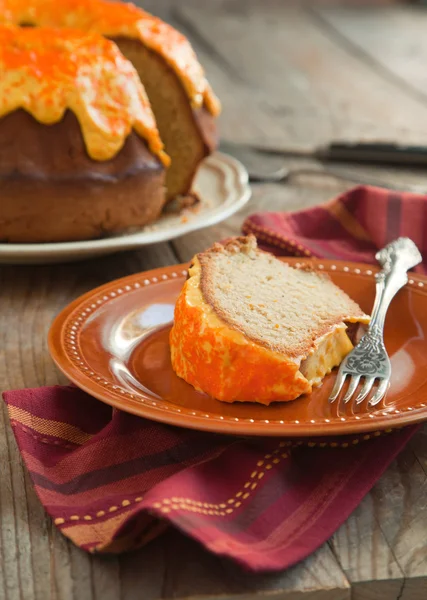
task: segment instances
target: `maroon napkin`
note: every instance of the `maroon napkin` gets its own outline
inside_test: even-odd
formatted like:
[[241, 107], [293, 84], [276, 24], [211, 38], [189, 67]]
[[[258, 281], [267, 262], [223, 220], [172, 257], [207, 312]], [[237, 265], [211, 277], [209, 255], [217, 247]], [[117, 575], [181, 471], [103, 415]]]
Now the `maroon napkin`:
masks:
[[[306, 557], [327, 540], [355, 508], [418, 428], [411, 427], [387, 434], [374, 433], [361, 436], [307, 441], [282, 439], [240, 439], [176, 428], [148, 421], [110, 408], [76, 388], [64, 386], [12, 391], [3, 394], [17, 442], [40, 500], [58, 528], [78, 546], [90, 552], [121, 552], [145, 544], [170, 524], [197, 540], [212, 552], [232, 558], [253, 571], [283, 569]], [[245, 231], [253, 231], [265, 245], [277, 252], [371, 261], [377, 247], [400, 234], [410, 233], [421, 248], [425, 248], [418, 223], [424, 218], [426, 198], [410, 194], [398, 195], [371, 188], [358, 188], [327, 205], [291, 215], [272, 213], [252, 216], [245, 223]], [[406, 212], [409, 205], [417, 214], [415, 235], [408, 231], [413, 218]]]
[[251, 570], [282, 569], [304, 558], [326, 541], [354, 509], [415, 431], [414, 427], [383, 435], [376, 433], [365, 436], [314, 441], [305, 443], [283, 439], [237, 439], [165, 426], [112, 409], [74, 387], [58, 386], [8, 392], [4, 394], [16, 439], [40, 500], [60, 530], [78, 546], [91, 552], [120, 552], [145, 544], [171, 523], [215, 553], [232, 557]]
[[423, 257], [423, 263], [415, 269], [421, 272], [426, 273], [425, 263], [427, 255], [427, 194], [404, 193], [367, 186], [358, 186], [325, 204], [294, 213], [278, 212], [267, 212], [253, 214], [246, 219], [242, 229], [245, 234], [252, 233], [256, 235], [260, 246], [279, 255], [304, 256], [358, 262], [375, 263], [375, 252], [387, 243], [401, 236], [410, 237], [418, 247]]

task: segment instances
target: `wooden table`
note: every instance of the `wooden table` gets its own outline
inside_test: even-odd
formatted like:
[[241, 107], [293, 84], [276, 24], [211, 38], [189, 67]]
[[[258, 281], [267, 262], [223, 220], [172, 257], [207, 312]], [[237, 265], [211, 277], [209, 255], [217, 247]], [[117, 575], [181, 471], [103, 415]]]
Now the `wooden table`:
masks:
[[[144, 600], [198, 598], [222, 600], [312, 599], [321, 600], [353, 599], [422, 600], [427, 599], [427, 428], [418, 434], [339, 531], [310, 558], [285, 572], [257, 576], [245, 573], [229, 561], [213, 557], [192, 541], [172, 530], [138, 552], [111, 558], [92, 557], [76, 548], [57, 532], [37, 499], [19, 455], [4, 406], [0, 416], [0, 600]], [[200, 0], [153, 0], [145, 6], [176, 25], [191, 38], [223, 104], [222, 131], [230, 139], [263, 143], [321, 143], [333, 138], [393, 138], [403, 141], [427, 141], [427, 11], [413, 8], [306, 8], [296, 2], [291, 9], [285, 0], [210, 0], [204, 8]], [[299, 176], [286, 185], [256, 185], [249, 206], [223, 224], [174, 241], [115, 256], [69, 265], [1, 268], [0, 327], [1, 340], [0, 390], [64, 382], [48, 355], [46, 335], [53, 316], [73, 298], [101, 283], [141, 270], [188, 260], [193, 254], [226, 235], [238, 233], [244, 216], [258, 209], [294, 210], [324, 201], [352, 185], [333, 178]], [[372, 177], [404, 188], [415, 183], [427, 185], [427, 174], [407, 171], [345, 167], [345, 172], [366, 178]]]

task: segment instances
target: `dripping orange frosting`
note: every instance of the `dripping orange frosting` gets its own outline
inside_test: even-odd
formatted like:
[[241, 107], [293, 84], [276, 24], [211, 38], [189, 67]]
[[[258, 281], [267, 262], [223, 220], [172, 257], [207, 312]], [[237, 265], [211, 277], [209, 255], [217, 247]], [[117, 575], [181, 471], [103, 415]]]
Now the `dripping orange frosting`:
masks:
[[140, 40], [145, 46], [162, 56], [180, 79], [194, 108], [204, 105], [214, 116], [220, 112], [220, 104], [205, 77], [204, 72], [188, 40], [171, 26], [130, 3], [112, 2], [105, 0], [0, 0], [0, 20], [20, 24], [54, 27], [70, 27], [98, 33], [112, 38], [123, 37]]
[[0, 25], [0, 117], [22, 108], [43, 124], [52, 124], [61, 120], [66, 110], [70, 109], [78, 118], [89, 156], [95, 160], [104, 161], [112, 158], [118, 153], [133, 128], [145, 140], [151, 151], [166, 164], [170, 161], [164, 150], [147, 96], [134, 68], [121, 54], [114, 43], [97, 34], [65, 29], [61, 31], [47, 28], [21, 28], [8, 25]]

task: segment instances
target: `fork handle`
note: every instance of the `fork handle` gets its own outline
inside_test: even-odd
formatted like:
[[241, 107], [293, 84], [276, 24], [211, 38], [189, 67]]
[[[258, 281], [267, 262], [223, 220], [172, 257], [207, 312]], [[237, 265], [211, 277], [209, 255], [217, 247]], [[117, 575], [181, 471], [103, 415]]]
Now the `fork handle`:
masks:
[[376, 275], [376, 295], [374, 305], [372, 312], [370, 324], [368, 328], [368, 333], [374, 331], [382, 337], [387, 311], [392, 300], [396, 294], [407, 282], [406, 272], [402, 274], [401, 272], [396, 271], [386, 274], [382, 271]]
[[368, 330], [368, 334], [374, 332], [382, 338], [386, 314], [390, 304], [396, 294], [408, 281], [407, 271], [420, 262], [422, 258], [414, 243], [408, 238], [400, 238], [379, 251], [376, 257], [383, 266], [383, 268], [376, 276], [376, 295], [371, 317], [371, 321]]

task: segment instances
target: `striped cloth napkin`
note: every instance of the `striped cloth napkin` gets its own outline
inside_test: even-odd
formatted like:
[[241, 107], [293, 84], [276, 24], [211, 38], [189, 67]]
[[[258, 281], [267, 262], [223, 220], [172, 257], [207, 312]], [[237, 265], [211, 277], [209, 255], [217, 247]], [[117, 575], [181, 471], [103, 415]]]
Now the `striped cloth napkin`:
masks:
[[423, 263], [414, 269], [422, 273], [426, 273], [427, 241], [427, 195], [399, 192], [368, 186], [358, 186], [325, 204], [294, 213], [274, 212], [253, 214], [246, 219], [242, 229], [245, 234], [251, 233], [255, 234], [261, 247], [278, 255], [304, 256], [358, 262], [375, 263], [375, 254], [378, 249], [400, 236], [410, 237], [422, 252]]
[[[282, 570], [306, 557], [326, 541], [351, 513], [418, 428], [410, 427], [391, 433], [307, 441], [282, 439], [240, 439], [176, 428], [152, 422], [112, 409], [72, 385], [4, 392], [4, 397], [16, 439], [39, 499], [61, 532], [85, 551], [101, 553], [116, 553], [142, 546], [170, 525], [175, 526], [214, 553], [232, 558], [251, 571]], [[245, 222], [244, 231], [253, 231], [263, 243], [277, 252], [371, 261], [377, 246], [399, 234], [408, 233], [413, 220], [409, 212], [416, 211], [411, 236], [423, 248], [420, 225], [424, 217], [426, 198], [403, 195], [399, 197], [378, 189], [358, 188], [325, 206], [290, 215], [274, 213], [252, 216]]]

